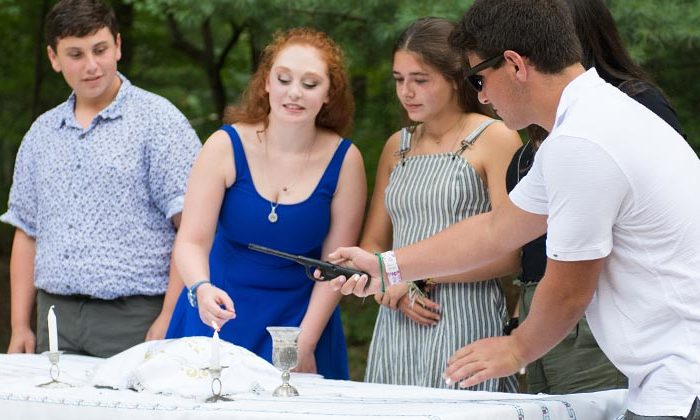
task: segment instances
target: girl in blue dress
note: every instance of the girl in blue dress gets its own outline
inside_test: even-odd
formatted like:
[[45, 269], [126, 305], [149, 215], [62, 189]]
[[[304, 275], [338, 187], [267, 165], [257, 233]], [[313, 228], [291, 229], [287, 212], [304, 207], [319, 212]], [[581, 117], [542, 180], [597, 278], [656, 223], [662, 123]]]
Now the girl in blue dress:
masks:
[[174, 251], [175, 264], [187, 287], [180, 293], [166, 337], [171, 338], [198, 335], [211, 335], [214, 321], [220, 327], [221, 338], [249, 349], [270, 362], [272, 345], [266, 326], [300, 326], [299, 357], [296, 371], [318, 373], [327, 378], [348, 379], [346, 347], [338, 306], [341, 295], [324, 282], [314, 282], [306, 277], [304, 267], [287, 260], [249, 250], [248, 244], [253, 243], [294, 254], [324, 259], [331, 250], [358, 242], [366, 198], [366, 182], [362, 158], [357, 148], [342, 137], [350, 128], [354, 107], [340, 48], [324, 34], [310, 29], [293, 29], [277, 36], [265, 49], [258, 69], [252, 78], [240, 104], [227, 110], [224, 126], [206, 141], [190, 175], [181, 224]]

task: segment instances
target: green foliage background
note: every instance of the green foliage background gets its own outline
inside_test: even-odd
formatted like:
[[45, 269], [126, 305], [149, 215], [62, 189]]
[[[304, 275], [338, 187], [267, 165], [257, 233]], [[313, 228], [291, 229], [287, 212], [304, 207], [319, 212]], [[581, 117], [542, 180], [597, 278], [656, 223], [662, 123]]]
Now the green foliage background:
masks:
[[[220, 124], [218, 103], [236, 101], [255, 66], [258, 53], [276, 31], [294, 26], [311, 26], [328, 32], [344, 49], [352, 77], [357, 109], [353, 139], [364, 155], [371, 191], [377, 160], [385, 139], [403, 123], [403, 116], [393, 91], [390, 53], [394, 39], [409, 22], [421, 16], [441, 16], [457, 19], [472, 1], [435, 0], [430, 2], [402, 2], [398, 0], [289, 0], [113, 0], [120, 19], [124, 41], [124, 57], [119, 67], [134, 84], [166, 97], [182, 110], [203, 140]], [[16, 151], [25, 133], [37, 115], [62, 102], [70, 92], [60, 76], [52, 72], [47, 61], [41, 28], [42, 18], [54, 2], [47, 0], [0, 0], [0, 73], [0, 200], [0, 213], [5, 211]], [[696, 151], [700, 151], [700, 84], [696, 82], [700, 67], [700, 0], [608, 0], [624, 39], [635, 59], [640, 62], [670, 97], [688, 134], [689, 141]], [[360, 299], [346, 298], [343, 303], [346, 331], [351, 349], [352, 377], [359, 380], [362, 376], [367, 345], [371, 336], [377, 306], [370, 298], [363, 305]], [[7, 272], [13, 229], [4, 225], [0, 227], [0, 349], [5, 350], [9, 337], [9, 300]]]

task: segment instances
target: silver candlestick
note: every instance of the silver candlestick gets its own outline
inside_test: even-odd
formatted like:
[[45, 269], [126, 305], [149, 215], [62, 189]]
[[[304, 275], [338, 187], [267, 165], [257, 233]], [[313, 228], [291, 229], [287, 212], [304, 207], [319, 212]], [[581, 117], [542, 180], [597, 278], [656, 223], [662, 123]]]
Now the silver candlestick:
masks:
[[46, 351], [41, 354], [46, 354], [51, 364], [50, 369], [50, 373], [51, 381], [49, 382], [37, 385], [38, 387], [55, 388], [60, 388], [73, 387], [73, 385], [59, 380], [60, 372], [59, 362], [62, 351]]
[[219, 401], [234, 401], [233, 399], [222, 395], [222, 390], [221, 373], [224, 367], [214, 368], [210, 367], [208, 370], [210, 375], [212, 379], [211, 386], [212, 396], [205, 400], [206, 403], [215, 403]]
[[273, 347], [272, 352], [273, 365], [282, 371], [282, 384], [274, 390], [273, 396], [278, 397], [285, 397], [298, 396], [299, 394], [296, 388], [289, 384], [290, 375], [289, 370], [295, 367], [298, 361], [298, 351], [297, 340], [300, 333], [301, 329], [297, 327], [266, 327], [272, 338]]

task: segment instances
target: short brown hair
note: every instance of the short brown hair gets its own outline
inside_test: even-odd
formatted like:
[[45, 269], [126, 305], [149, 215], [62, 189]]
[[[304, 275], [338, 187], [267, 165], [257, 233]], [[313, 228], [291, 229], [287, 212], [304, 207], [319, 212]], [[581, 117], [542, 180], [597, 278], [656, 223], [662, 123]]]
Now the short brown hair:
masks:
[[[502, 54], [507, 50], [511, 50], [531, 60], [536, 69], [543, 73], [554, 74], [571, 65], [582, 62], [582, 51], [568, 7], [560, 0], [476, 0], [463, 16], [450, 39], [451, 44], [465, 52], [472, 52], [485, 59]], [[493, 67], [500, 66], [501, 62]]]
[[308, 28], [296, 28], [275, 35], [273, 40], [264, 50], [258, 67], [251, 79], [239, 103], [227, 108], [224, 115], [224, 122], [229, 125], [236, 122], [255, 123], [263, 122], [267, 126], [270, 109], [269, 96], [265, 89], [265, 83], [270, 73], [274, 61], [278, 54], [286, 47], [290, 45], [307, 45], [317, 49], [326, 63], [330, 85], [328, 93], [328, 101], [321, 109], [316, 118], [316, 125], [332, 130], [342, 136], [346, 135], [351, 127], [355, 108], [354, 101], [350, 88], [348, 74], [344, 64], [344, 54], [337, 44], [328, 37], [325, 33]]
[[84, 37], [95, 33], [106, 26], [109, 29], [116, 41], [119, 30], [118, 23], [113, 9], [101, 0], [61, 0], [53, 7], [46, 17], [45, 30], [46, 42], [54, 51], [59, 40], [68, 37]]

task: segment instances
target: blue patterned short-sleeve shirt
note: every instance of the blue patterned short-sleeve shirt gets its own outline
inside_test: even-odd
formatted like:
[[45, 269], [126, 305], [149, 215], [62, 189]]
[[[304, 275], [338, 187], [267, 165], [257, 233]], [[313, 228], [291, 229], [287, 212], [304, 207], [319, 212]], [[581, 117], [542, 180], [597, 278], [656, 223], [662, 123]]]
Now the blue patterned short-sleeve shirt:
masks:
[[66, 295], [79, 294], [108, 299], [134, 295], [155, 295], [164, 293], [167, 286], [170, 258], [175, 232], [170, 218], [182, 210], [186, 180], [201, 143], [185, 117], [166, 99], [134, 86], [120, 74], [122, 84], [114, 101], [96, 116], [87, 129], [81, 128], [74, 116], [74, 94], [65, 102], [39, 117], [24, 138], [17, 156], [7, 212], [0, 217], [1, 221], [13, 225], [35, 239], [36, 249], [34, 279], [37, 287], [50, 293]]

